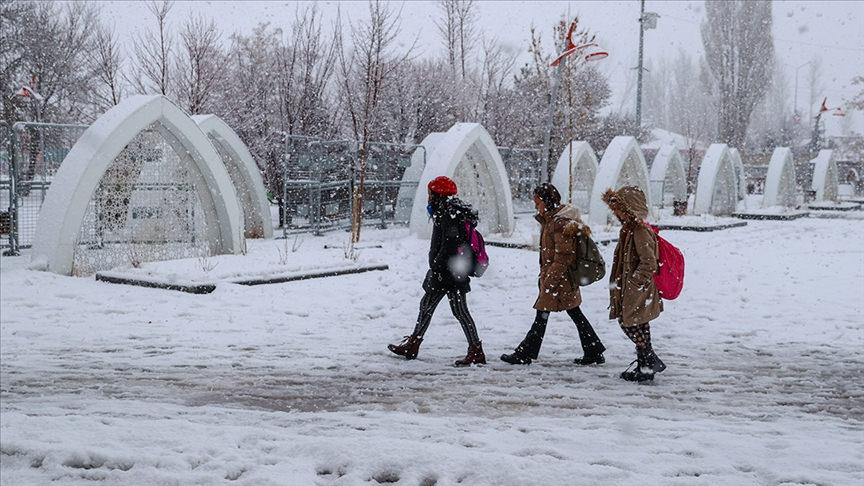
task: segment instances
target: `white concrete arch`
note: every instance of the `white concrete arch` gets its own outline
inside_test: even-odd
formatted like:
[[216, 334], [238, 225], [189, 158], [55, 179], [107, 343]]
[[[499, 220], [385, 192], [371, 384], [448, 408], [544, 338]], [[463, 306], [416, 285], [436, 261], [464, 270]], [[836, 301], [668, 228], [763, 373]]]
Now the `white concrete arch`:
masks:
[[813, 171], [813, 176], [811, 189], [816, 192], [816, 201], [837, 201], [838, 197], [838, 171], [836, 163], [833, 156], [833, 150], [827, 149], [819, 150], [817, 157], [810, 162], [814, 164]]
[[[563, 201], [571, 203], [584, 213], [588, 212], [590, 200], [598, 167], [598, 162], [594, 151], [588, 142], [582, 141], [572, 141], [563, 150], [558, 160], [551, 182], [558, 190], [561, 195]], [[571, 186], [573, 190], [571, 196]]]
[[662, 187], [662, 193], [654, 195], [655, 204], [666, 206], [672, 206], [673, 201], [687, 201], [687, 187], [686, 172], [684, 166], [684, 161], [677, 146], [673, 142], [660, 147], [654, 159], [650, 171], [650, 179], [654, 188]]
[[[397, 196], [397, 205], [395, 213], [395, 219], [399, 222], [410, 223], [413, 210], [415, 196], [419, 193], [417, 183], [421, 178], [426, 164], [430, 147], [434, 146], [436, 142], [445, 136], [444, 132], [432, 132], [424, 139], [422, 144], [414, 150], [410, 158], [411, 162], [410, 165], [403, 174]], [[425, 189], [419, 191], [420, 193], [425, 195]]]
[[730, 150], [726, 144], [712, 144], [706, 152], [699, 170], [694, 206], [694, 214], [728, 215], [736, 210], [739, 188], [739, 180], [736, 174], [735, 163], [730, 155]]
[[219, 154], [230, 176], [243, 210], [245, 233], [245, 238], [273, 238], [273, 232], [270, 213], [270, 207], [260, 170], [247, 147], [232, 128], [216, 115], [198, 115], [191, 117], [211, 141]]
[[472, 205], [480, 214], [480, 230], [489, 233], [510, 233], [513, 229], [514, 222], [512, 196], [505, 167], [497, 147], [489, 134], [479, 123], [456, 123], [444, 134], [429, 134], [421, 144], [427, 149], [427, 159], [413, 203], [410, 227], [412, 233], [424, 237], [431, 236], [431, 226], [426, 209], [427, 203], [426, 185], [434, 178], [443, 175], [455, 179], [459, 192], [459, 197]]
[[67, 155], [56, 174], [39, 216], [33, 250], [33, 261], [36, 266], [60, 274], [72, 274], [74, 251], [88, 204], [98, 187], [103, 176], [115, 159], [136, 136], [155, 123], [161, 134], [179, 156], [186, 158], [196, 170], [196, 188], [203, 207], [207, 224], [207, 241], [212, 251], [218, 253], [240, 253], [244, 247], [242, 212], [231, 180], [218, 154], [206, 136], [190, 117], [166, 97], [141, 95], [128, 98], [102, 115], [86, 130]]
[[796, 202], [796, 177], [793, 156], [791, 149], [787, 147], [776, 147], [770, 160], [766, 177], [763, 201], [762, 206], [767, 207], [777, 206], [794, 207]]
[[740, 200], [746, 198], [746, 174], [741, 156], [737, 148], [733, 148], [729, 147], [729, 156], [732, 162], [735, 172], [736, 181], [737, 199]]
[[635, 138], [631, 136], [616, 136], [608, 146], [599, 164], [598, 172], [592, 190], [588, 216], [589, 224], [606, 225], [610, 220], [611, 213], [602, 199], [603, 194], [608, 188], [616, 189], [626, 186], [639, 186], [646, 195], [648, 206], [652, 207], [652, 197], [649, 184], [649, 175], [647, 165], [642, 152]]

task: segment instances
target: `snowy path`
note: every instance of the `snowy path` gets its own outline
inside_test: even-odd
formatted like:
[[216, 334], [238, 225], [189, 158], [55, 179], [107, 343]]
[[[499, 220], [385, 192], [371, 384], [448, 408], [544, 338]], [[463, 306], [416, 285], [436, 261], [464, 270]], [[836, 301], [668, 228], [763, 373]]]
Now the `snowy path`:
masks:
[[[616, 375], [632, 360], [632, 348], [615, 323], [605, 320], [606, 293], [600, 284], [585, 289], [583, 309], [608, 347], [606, 366], [578, 369], [570, 363], [579, 353], [575, 328], [562, 314], [553, 316], [540, 360], [528, 367], [511, 367], [496, 359], [519, 341], [530, 324], [536, 285], [536, 253], [490, 247], [493, 265], [468, 298], [491, 364], [479, 368], [457, 369], [448, 365], [465, 351], [464, 337], [444, 304], [438, 310], [417, 361], [407, 362], [388, 356], [385, 346], [410, 331], [421, 292], [425, 245], [399, 231], [367, 233], [369, 241], [382, 241], [384, 248], [366, 250], [369, 256], [390, 263], [391, 271], [298, 283], [253, 287], [226, 285], [205, 296], [120, 286], [27, 271], [24, 259], [2, 259], [0, 347], [0, 480], [4, 484], [41, 484], [54, 479], [73, 484], [209, 484], [523, 484], [862, 484], [864, 473], [864, 228], [859, 222], [807, 219], [791, 222], [752, 222], [748, 227], [717, 233], [665, 233], [688, 254], [686, 290], [653, 327], [655, 346], [670, 368], [651, 385], [623, 383]], [[342, 234], [306, 240], [304, 248], [342, 242]]]

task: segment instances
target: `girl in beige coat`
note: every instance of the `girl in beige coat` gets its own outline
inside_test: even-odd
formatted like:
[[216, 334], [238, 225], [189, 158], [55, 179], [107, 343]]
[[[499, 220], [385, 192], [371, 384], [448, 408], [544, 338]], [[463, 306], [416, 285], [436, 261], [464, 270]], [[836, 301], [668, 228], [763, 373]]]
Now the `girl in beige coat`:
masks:
[[615, 191], [609, 189], [602, 198], [622, 224], [610, 274], [610, 319], [617, 319], [625, 333], [635, 344], [637, 353], [636, 368], [622, 373], [621, 378], [630, 381], [642, 381], [653, 380], [654, 373], [665, 370], [665, 364], [657, 357], [652, 348], [649, 322], [658, 317], [663, 310], [663, 304], [653, 279], [658, 267], [658, 251], [656, 234], [644, 223], [649, 213], [644, 192], [637, 187], [629, 186]]
[[540, 254], [539, 294], [534, 306], [537, 313], [533, 324], [526, 336], [513, 353], [501, 355], [501, 359], [511, 364], [530, 364], [532, 360], [537, 358], [545, 332], [550, 312], [566, 311], [577, 327], [583, 351], [583, 357], [573, 360], [578, 365], [601, 364], [605, 362], [603, 355], [605, 348], [590, 323], [579, 308], [582, 301], [578, 282], [573, 281], [569, 270], [577, 261], [577, 237], [590, 237], [590, 229], [582, 222], [578, 210], [570, 205], [562, 205], [560, 194], [552, 184], [545, 183], [535, 189], [534, 198], [538, 213], [535, 217], [541, 225]]

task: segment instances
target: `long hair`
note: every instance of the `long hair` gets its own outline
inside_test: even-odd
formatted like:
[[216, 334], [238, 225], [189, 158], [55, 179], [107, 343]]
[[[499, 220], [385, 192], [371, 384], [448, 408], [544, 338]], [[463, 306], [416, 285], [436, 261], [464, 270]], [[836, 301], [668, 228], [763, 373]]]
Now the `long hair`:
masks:
[[561, 195], [555, 186], [550, 183], [544, 183], [534, 188], [534, 196], [541, 199], [546, 207], [546, 210], [553, 210], [561, 206]]

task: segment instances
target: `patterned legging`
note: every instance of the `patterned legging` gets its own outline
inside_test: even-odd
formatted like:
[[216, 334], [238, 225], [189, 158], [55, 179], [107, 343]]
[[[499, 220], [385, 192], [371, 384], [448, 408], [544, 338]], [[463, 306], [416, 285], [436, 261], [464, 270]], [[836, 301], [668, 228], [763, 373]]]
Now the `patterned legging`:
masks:
[[649, 323], [645, 323], [634, 326], [621, 327], [630, 340], [633, 341], [637, 348], [643, 350], [651, 350], [651, 344], [650, 327]]
[[420, 309], [416, 326], [414, 332], [415, 336], [422, 338], [427, 330], [434, 312], [436, 308], [445, 295], [448, 297], [452, 313], [459, 322], [465, 335], [469, 345], [479, 345], [480, 341], [473, 318], [471, 316], [467, 306], [466, 293], [456, 290], [448, 291], [430, 291], [425, 294], [421, 300]]

